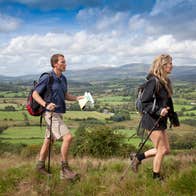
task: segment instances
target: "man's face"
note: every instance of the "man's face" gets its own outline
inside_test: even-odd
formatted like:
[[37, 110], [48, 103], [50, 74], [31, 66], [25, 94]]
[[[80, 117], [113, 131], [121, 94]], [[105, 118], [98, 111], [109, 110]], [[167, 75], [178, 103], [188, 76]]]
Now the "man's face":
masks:
[[59, 71], [63, 72], [67, 69], [66, 68], [67, 65], [65, 60], [64, 57], [60, 56], [58, 58], [58, 62], [53, 66]]

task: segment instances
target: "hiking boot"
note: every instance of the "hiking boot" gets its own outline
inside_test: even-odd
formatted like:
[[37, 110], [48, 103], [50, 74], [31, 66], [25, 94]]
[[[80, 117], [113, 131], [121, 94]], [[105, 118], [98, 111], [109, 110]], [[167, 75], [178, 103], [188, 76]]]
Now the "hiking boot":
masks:
[[46, 170], [45, 166], [45, 162], [43, 161], [38, 161], [36, 165], [36, 169], [38, 173], [45, 175], [49, 175], [50, 173]]
[[68, 164], [69, 163], [62, 163], [62, 168], [60, 172], [60, 179], [72, 180], [76, 180], [80, 178], [80, 175], [79, 174], [72, 171]]
[[159, 181], [164, 181], [164, 177], [158, 173], [153, 173], [153, 179]]
[[159, 177], [152, 178], [155, 180], [162, 182], [164, 181], [164, 177], [163, 176], [159, 176]]
[[141, 161], [139, 161], [135, 153], [131, 153], [133, 154], [130, 154], [131, 166], [132, 171], [135, 173], [139, 172], [138, 171], [138, 168], [141, 163]]

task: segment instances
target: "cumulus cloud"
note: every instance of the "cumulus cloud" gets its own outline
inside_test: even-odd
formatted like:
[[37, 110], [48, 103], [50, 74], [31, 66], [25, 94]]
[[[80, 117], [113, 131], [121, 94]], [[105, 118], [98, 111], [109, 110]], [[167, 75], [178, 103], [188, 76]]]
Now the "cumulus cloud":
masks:
[[111, 31], [111, 29], [117, 33], [122, 32], [124, 33], [129, 30], [132, 35], [136, 34], [146, 36], [152, 36], [156, 37], [167, 34], [172, 34], [176, 39], [181, 40], [192, 40], [196, 39], [196, 2], [193, 0], [172, 0], [174, 1], [166, 0], [157, 0], [156, 3], [150, 12], [141, 13], [133, 14], [130, 9], [129, 11], [120, 11], [118, 10], [114, 11], [111, 7], [97, 8], [89, 8], [80, 10], [77, 16], [78, 21], [87, 29], [92, 31], [97, 32]]
[[125, 29], [128, 21], [129, 12], [114, 12], [109, 9], [105, 8], [104, 9], [94, 8], [90, 8], [88, 9], [84, 9], [79, 11], [76, 17], [81, 26], [89, 31], [99, 33], [111, 32], [112, 31], [118, 33]]
[[157, 1], [149, 16], [147, 18], [154, 27], [157, 28], [157, 33], [165, 34], [169, 33], [174, 35], [178, 40], [195, 39], [196, 37], [196, 4], [195, 0], [172, 0], [174, 1], [166, 0], [157, 0]]
[[149, 38], [144, 42], [137, 45], [134, 40], [128, 37], [116, 39], [118, 38], [111, 34], [104, 35], [94, 34], [90, 34], [85, 31], [81, 31], [71, 35], [50, 33], [40, 36], [42, 35], [21, 36], [13, 38], [6, 46], [0, 49], [0, 72], [6, 75], [13, 75], [30, 74], [34, 69], [33, 73], [39, 73], [50, 69], [49, 61], [50, 57], [53, 53], [62, 53], [65, 55], [68, 62], [68, 69], [81, 69], [104, 66], [117, 66], [133, 62], [151, 63], [154, 57], [162, 53], [167, 53], [171, 54], [178, 65], [183, 65], [184, 61], [181, 59], [186, 58], [189, 65], [195, 65], [194, 63], [196, 59], [196, 41], [185, 41], [179, 42], [171, 35], [167, 35], [161, 36], [157, 39]]
[[[68, 69], [81, 69], [104, 66], [117, 66], [134, 62], [151, 63], [154, 57], [162, 53], [168, 53], [172, 55], [174, 60], [174, 64], [179, 65], [195, 65], [196, 59], [196, 29], [194, 28], [196, 24], [195, 14], [196, 12], [194, 0], [175, 0], [171, 1], [167, 0], [157, 0], [155, 5], [150, 12], [140, 13], [134, 13], [123, 8], [124, 3], [120, 9], [115, 9], [116, 1], [110, 7], [106, 5], [102, 6], [96, 4], [99, 1], [91, 1], [95, 5], [80, 9], [76, 17], [79, 24], [76, 29], [67, 31], [58, 31], [59, 27], [54, 25], [55, 33], [51, 33], [51, 29], [44, 31], [37, 25], [37, 31], [43, 34], [36, 34], [30, 33], [23, 36], [17, 36], [0, 45], [0, 72], [7, 75], [17, 75], [35, 73], [39, 73], [50, 69], [49, 60], [51, 55], [55, 53], [62, 53], [66, 56], [68, 63]], [[18, 0], [17, 2], [32, 4], [39, 4], [41, 1], [28, 1]], [[61, 19], [60, 29], [64, 26], [68, 28]], [[72, 1], [69, 7], [73, 6], [76, 1]], [[82, 1], [89, 5], [89, 1]], [[46, 25], [48, 23], [40, 23]]]
[[21, 24], [21, 20], [7, 15], [1, 14], [0, 15], [0, 32], [6, 33], [9, 32], [13, 31], [17, 29], [18, 29]]

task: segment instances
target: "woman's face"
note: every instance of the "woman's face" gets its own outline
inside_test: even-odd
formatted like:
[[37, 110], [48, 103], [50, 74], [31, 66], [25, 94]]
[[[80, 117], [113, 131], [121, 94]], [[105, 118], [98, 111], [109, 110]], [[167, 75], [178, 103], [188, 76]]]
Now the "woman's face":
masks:
[[172, 60], [170, 60], [164, 67], [164, 71], [168, 74], [172, 73], [171, 72], [173, 67]]

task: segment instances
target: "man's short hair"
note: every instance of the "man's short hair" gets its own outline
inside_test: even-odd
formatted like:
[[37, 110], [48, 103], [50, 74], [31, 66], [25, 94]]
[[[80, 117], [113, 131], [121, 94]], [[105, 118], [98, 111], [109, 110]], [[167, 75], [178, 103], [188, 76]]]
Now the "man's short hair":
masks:
[[58, 58], [59, 56], [64, 57], [64, 55], [60, 54], [56, 54], [52, 55], [50, 60], [52, 68], [53, 66], [54, 68], [54, 63], [55, 65], [58, 61]]

